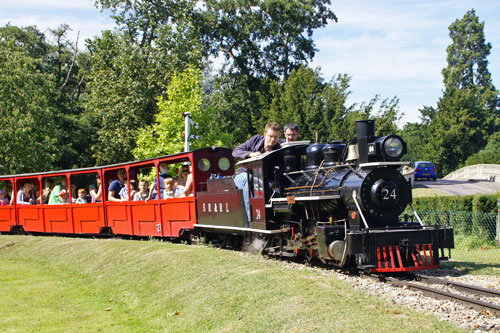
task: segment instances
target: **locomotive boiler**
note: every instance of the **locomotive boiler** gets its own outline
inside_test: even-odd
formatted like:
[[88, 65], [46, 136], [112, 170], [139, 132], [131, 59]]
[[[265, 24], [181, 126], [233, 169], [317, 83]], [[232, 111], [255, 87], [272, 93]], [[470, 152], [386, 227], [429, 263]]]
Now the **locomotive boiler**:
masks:
[[263, 251], [270, 255], [290, 257], [303, 257], [309, 260], [318, 259], [325, 263], [339, 267], [354, 267], [373, 272], [393, 272], [425, 269], [439, 267], [439, 258], [444, 258], [444, 249], [453, 247], [453, 229], [440, 225], [426, 226], [414, 210], [402, 220], [401, 216], [412, 201], [411, 184], [402, 176], [400, 169], [409, 162], [400, 161], [406, 151], [406, 145], [403, 139], [396, 135], [375, 137], [375, 121], [369, 120], [356, 122], [356, 140], [347, 145], [337, 140], [326, 144], [299, 142], [292, 143], [274, 151], [238, 163], [247, 169], [251, 216], [248, 222], [244, 209], [242, 190], [237, 189], [232, 178], [211, 179], [207, 180], [207, 191], [199, 193], [197, 202], [199, 222], [194, 228], [198, 237], [233, 247], [242, 247]]

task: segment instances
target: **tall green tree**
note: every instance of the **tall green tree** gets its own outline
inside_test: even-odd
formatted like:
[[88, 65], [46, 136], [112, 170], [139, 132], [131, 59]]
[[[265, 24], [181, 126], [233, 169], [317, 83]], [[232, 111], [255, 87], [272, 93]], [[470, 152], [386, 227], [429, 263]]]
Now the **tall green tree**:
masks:
[[139, 132], [136, 147], [133, 152], [136, 159], [143, 159], [161, 155], [172, 154], [183, 151], [184, 145], [184, 141], [180, 134], [184, 131], [184, 122], [183, 113], [190, 112], [192, 118], [199, 126], [198, 130], [193, 129], [194, 134], [199, 134], [200, 139], [191, 142], [191, 148], [194, 149], [213, 145], [220, 146], [224, 145], [224, 140], [228, 140], [228, 136], [218, 132], [217, 131], [212, 118], [210, 110], [203, 109], [203, 105], [205, 97], [203, 92], [201, 80], [201, 71], [197, 69], [189, 67], [184, 72], [174, 74], [172, 80], [167, 89], [166, 98], [160, 97], [158, 103], [160, 111], [155, 117], [155, 121], [152, 125], [142, 128]]
[[[355, 121], [370, 118], [379, 99], [378, 95], [366, 103], [348, 105], [347, 99], [351, 93], [349, 89], [350, 77], [346, 74], [340, 74], [336, 76], [329, 82], [325, 83], [319, 71], [304, 66], [292, 71], [287, 79], [283, 81], [274, 81], [271, 85], [271, 102], [269, 106], [269, 111], [264, 113], [260, 121], [260, 128], [267, 121], [276, 121], [282, 124], [289, 122], [294, 122], [300, 125], [301, 139], [314, 141], [318, 132], [318, 139], [323, 142], [334, 140], [340, 140], [347, 141], [355, 137]], [[389, 101], [385, 98], [382, 102], [377, 116], [382, 124], [379, 131], [381, 133], [389, 132], [394, 133], [395, 123], [400, 117], [397, 97]]]
[[500, 164], [500, 132], [496, 132], [489, 137], [488, 142], [485, 147], [478, 152], [468, 157], [466, 161], [466, 165], [483, 164]]
[[490, 53], [491, 44], [485, 42], [484, 29], [484, 22], [480, 22], [473, 9], [466, 13], [462, 19], [457, 19], [449, 28], [452, 42], [447, 49], [447, 67], [442, 71], [445, 88], [443, 96], [439, 100], [436, 111], [430, 125], [430, 131], [431, 137], [429, 143], [432, 158], [437, 165], [442, 175], [447, 174], [463, 164], [467, 157], [481, 149], [485, 144], [489, 135], [497, 130], [499, 123], [498, 100], [498, 92], [492, 84], [491, 76], [487, 68], [487, 57]]
[[41, 63], [39, 59], [35, 59], [25, 50], [16, 44], [14, 39], [0, 39], [0, 118], [2, 122], [0, 129], [0, 174], [8, 174], [51, 170], [61, 157], [62, 150], [59, 144], [61, 133], [55, 122], [54, 117], [56, 110], [53, 106], [56, 91], [53, 78], [50, 74], [44, 73], [41, 69]]
[[[41, 75], [45, 75], [47, 82], [44, 87], [50, 87], [54, 91], [46, 92], [48, 104], [47, 105], [51, 110], [51, 121], [56, 124], [57, 129], [52, 129], [53, 138], [57, 140], [57, 148], [53, 155], [58, 157], [52, 161], [52, 168], [66, 169], [76, 166], [88, 165], [92, 162], [88, 159], [90, 155], [86, 149], [86, 140], [87, 134], [85, 124], [80, 117], [82, 110], [81, 98], [84, 94], [84, 88], [82, 68], [81, 63], [85, 64], [85, 55], [78, 52], [76, 45], [72, 45], [65, 36], [70, 27], [64, 24], [55, 29], [50, 29], [47, 36], [39, 31], [36, 27], [17, 27], [8, 25], [0, 29], [0, 39], [7, 44], [9, 40], [15, 46], [14, 50], [18, 55], [23, 54], [23, 58], [30, 57], [31, 61], [24, 60]], [[26, 86], [19, 86], [19, 89], [26, 89]]]
[[203, 68], [204, 53], [197, 27], [193, 25], [190, 14], [196, 4], [193, 0], [148, 1], [100, 0], [95, 2], [100, 9], [112, 11], [113, 18], [117, 24], [117, 30], [113, 32], [107, 31], [100, 36], [88, 42], [91, 68], [87, 76], [90, 93], [87, 105], [87, 116], [91, 121], [95, 130], [94, 140], [90, 145], [98, 164], [115, 163], [132, 159], [139, 129], [152, 124], [159, 110], [157, 101], [160, 96], [166, 97], [165, 92], [174, 72], [184, 70], [188, 65]]
[[205, 0], [205, 7], [200, 14], [204, 34], [212, 54], [217, 57], [221, 52], [226, 60], [230, 61], [238, 73], [254, 77], [263, 77], [270, 78], [287, 77], [292, 70], [304, 65], [314, 57], [316, 50], [312, 37], [314, 30], [326, 26], [329, 20], [338, 20], [333, 12], [329, 7], [331, 0], [223, 0]]

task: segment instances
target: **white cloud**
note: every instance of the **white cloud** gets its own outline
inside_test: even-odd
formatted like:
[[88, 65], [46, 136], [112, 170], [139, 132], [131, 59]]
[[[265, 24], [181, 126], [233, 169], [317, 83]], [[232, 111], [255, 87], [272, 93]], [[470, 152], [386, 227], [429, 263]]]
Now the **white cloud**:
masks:
[[8, 23], [18, 26], [35, 26], [41, 31], [47, 33], [48, 29], [55, 29], [62, 24], [68, 24], [72, 30], [66, 34], [69, 39], [75, 42], [78, 32], [80, 32], [79, 43], [79, 48], [83, 48], [85, 39], [100, 35], [102, 30], [107, 29], [113, 29], [114, 23], [108, 14], [102, 13], [93, 5], [94, 0], [73, 0], [69, 1], [47, 0], [43, 1], [29, 0], [18, 0], [14, 1], [2, 1], [2, 10], [0, 14], [0, 25], [3, 26]]
[[[485, 21], [485, 30], [486, 38], [494, 47], [500, 45], [500, 36], [496, 33], [500, 27], [498, 20], [500, 12], [500, 3], [493, 1], [418, 1], [390, 0], [372, 1], [342, 1], [334, 2], [332, 8], [339, 19], [338, 23], [331, 23], [326, 28], [315, 32], [315, 42], [319, 50], [311, 66], [320, 66], [325, 77], [330, 78], [339, 73], [347, 73], [352, 75], [351, 87], [353, 91], [352, 100], [358, 102], [367, 101], [377, 94], [387, 98], [396, 95], [400, 98], [401, 110], [406, 113], [405, 121], [418, 121], [417, 109], [425, 105], [435, 105], [442, 92], [442, 80], [441, 71], [446, 65], [446, 48], [451, 42], [448, 36], [448, 26], [455, 20], [462, 17], [466, 11], [474, 7], [481, 21]], [[489, 58], [493, 80], [498, 79], [495, 75], [500, 75], [500, 55], [493, 50]]]
[[74, 10], [94, 8], [94, 0], [72, 0], [68, 1], [54, 0], [13, 0], [15, 1], [7, 0], [2, 0], [2, 7], [6, 10], [28, 9], [32, 10], [41, 9]]

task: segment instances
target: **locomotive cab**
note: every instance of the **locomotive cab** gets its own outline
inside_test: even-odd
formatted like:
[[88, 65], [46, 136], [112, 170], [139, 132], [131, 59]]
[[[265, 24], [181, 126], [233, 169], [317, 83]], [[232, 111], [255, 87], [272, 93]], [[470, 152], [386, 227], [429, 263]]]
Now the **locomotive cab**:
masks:
[[245, 167], [248, 179], [249, 189], [250, 219], [249, 223], [250, 228], [259, 229], [279, 229], [280, 225], [276, 224], [272, 219], [273, 213], [273, 207], [272, 202], [282, 202], [287, 200], [284, 197], [285, 189], [293, 182], [293, 177], [284, 177], [287, 174], [303, 169], [308, 143], [303, 141], [290, 143], [285, 145], [280, 149], [268, 152], [253, 158], [246, 159], [236, 164], [239, 166]]

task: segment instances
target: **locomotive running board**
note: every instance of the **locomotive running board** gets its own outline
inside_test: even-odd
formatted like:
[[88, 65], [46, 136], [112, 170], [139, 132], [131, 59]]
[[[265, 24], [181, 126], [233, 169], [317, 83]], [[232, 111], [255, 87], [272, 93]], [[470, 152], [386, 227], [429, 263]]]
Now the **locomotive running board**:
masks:
[[265, 234], [274, 234], [285, 233], [289, 231], [289, 228], [274, 230], [255, 229], [253, 228], [234, 227], [228, 226], [211, 225], [201, 224], [194, 224], [193, 226], [196, 228], [214, 229], [223, 230], [238, 231], [249, 232]]
[[339, 195], [326, 195], [322, 196], [303, 196], [305, 197], [297, 196], [290, 196], [283, 198], [274, 198], [270, 199], [270, 203], [266, 204], [266, 208], [271, 208], [273, 207], [273, 203], [290, 203], [290, 198], [292, 198], [294, 202], [303, 201], [313, 201], [326, 200], [339, 199], [342, 197]]

